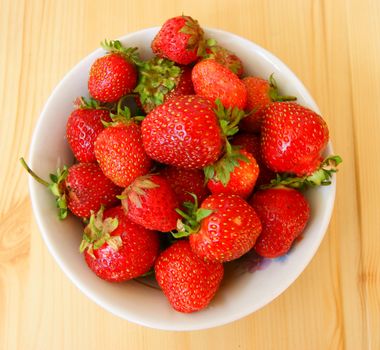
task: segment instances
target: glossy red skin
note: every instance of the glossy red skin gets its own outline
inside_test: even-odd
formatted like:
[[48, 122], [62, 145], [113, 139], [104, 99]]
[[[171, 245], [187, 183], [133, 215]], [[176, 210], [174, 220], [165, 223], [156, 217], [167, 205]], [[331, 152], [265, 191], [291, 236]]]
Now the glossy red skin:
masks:
[[[122, 200], [122, 203], [127, 213], [128, 218], [134, 222], [148, 229], [166, 232], [176, 229], [177, 221], [181, 216], [174, 210], [180, 206], [176, 195], [174, 191], [167, 180], [161, 176], [157, 175], [151, 175], [150, 180], [159, 186], [151, 189], [144, 189], [145, 193], [144, 195], [140, 196], [141, 204], [141, 208], [128, 198]], [[128, 188], [123, 193], [123, 195], [128, 195]]]
[[188, 240], [181, 240], [176, 242], [163, 252], [156, 261], [155, 266], [155, 273], [157, 281], [173, 308], [179, 312], [188, 313], [198, 311], [207, 307], [217, 291], [223, 277], [224, 269], [222, 263], [209, 262], [198, 257], [191, 249]]
[[230, 175], [230, 180], [225, 187], [219, 180], [212, 179], [208, 181], [207, 186], [213, 195], [214, 194], [222, 193], [227, 194], [235, 194], [240, 196], [246, 198], [251, 194], [255, 186], [259, 173], [259, 167], [254, 157], [244, 149], [240, 151], [244, 156], [248, 158], [249, 162], [239, 160], [239, 166], [235, 167], [233, 171]]
[[199, 96], [191, 95], [175, 97], [174, 98], [157, 107], [150, 113], [145, 118], [142, 123], [142, 135], [145, 151], [153, 159], [159, 162], [183, 168], [192, 169], [200, 169], [207, 165], [214, 163], [219, 157], [222, 151], [223, 143], [221, 132], [218, 119], [213, 109], [213, 104]]
[[188, 16], [179, 16], [167, 20], [163, 25], [152, 42], [151, 47], [154, 54], [160, 57], [169, 59], [179, 64], [186, 65], [196, 61], [198, 57], [197, 54], [198, 44], [195, 48], [190, 50], [187, 48], [189, 40], [191, 36], [190, 34], [182, 33], [179, 31], [184, 27]]
[[213, 102], [219, 98], [225, 108], [236, 107], [243, 110], [246, 106], [247, 100], [247, 90], [245, 86], [238, 76], [228, 69], [213, 59], [207, 59], [199, 62], [195, 65], [192, 71], [192, 80], [196, 94], [205, 98]]
[[261, 129], [262, 117], [263, 119], [265, 108], [272, 103], [273, 103], [269, 95], [270, 86], [268, 81], [264, 79], [250, 76], [243, 79], [242, 80], [247, 89], [247, 104], [245, 110], [248, 112], [254, 111], [242, 120], [240, 124], [240, 128], [245, 131], [253, 133], [259, 133]]
[[201, 208], [210, 209], [214, 212], [201, 221], [201, 227], [198, 233], [190, 234], [189, 239], [192, 250], [200, 257], [212, 261], [225, 262], [233, 260], [238, 258], [250, 250], [254, 245], [261, 231], [261, 223], [254, 209], [243, 199], [239, 196], [226, 194], [216, 194], [208, 197], [202, 203]]
[[107, 128], [102, 131], [95, 142], [95, 155], [100, 167], [106, 176], [116, 184], [121, 187], [127, 187], [138, 177], [148, 173], [152, 166], [152, 162], [145, 152], [142, 142], [141, 130], [140, 126], [132, 122], [128, 124], [118, 124]]
[[98, 135], [104, 128], [102, 121], [103, 120], [108, 122], [111, 121], [109, 110], [93, 109], [76, 109], [69, 116], [66, 127], [66, 136], [71, 149], [76, 159], [80, 162], [96, 162], [96, 158], [94, 152], [94, 143]]
[[118, 54], [112, 53], [105, 56], [98, 58], [93, 64], [90, 69], [88, 84], [88, 87], [90, 95], [97, 100], [105, 103], [118, 101], [123, 96], [131, 92], [137, 86], [137, 71], [134, 64], [125, 59], [124, 57]]
[[141, 226], [134, 223], [128, 219], [122, 207], [118, 206], [104, 211], [103, 219], [110, 218], [118, 218], [118, 227], [111, 232], [111, 236], [121, 236], [122, 244], [117, 251], [105, 242], [99, 249], [93, 249], [93, 253], [95, 258], [90, 255], [86, 249], [84, 253], [85, 260], [90, 269], [99, 277], [110, 282], [119, 282], [129, 280], [145, 274], [152, 268], [159, 253], [159, 240], [158, 233], [153, 231], [148, 230]]
[[310, 210], [309, 205], [304, 196], [296, 190], [288, 188], [275, 188], [273, 189], [268, 189], [256, 192], [250, 200], [250, 203], [256, 211], [262, 223], [262, 232], [256, 242], [254, 249], [261, 256], [269, 258], [275, 258], [287, 253], [291, 247], [294, 241], [304, 230], [310, 215]]
[[67, 198], [68, 209], [75, 215], [82, 218], [87, 218], [91, 216], [91, 211], [96, 212], [100, 209], [101, 205], [109, 207], [119, 202], [116, 196], [120, 194], [122, 189], [117, 186], [105, 176], [98, 165], [94, 163], [80, 163], [74, 165], [69, 168], [67, 177], [65, 181], [65, 191]]
[[184, 202], [194, 202], [194, 198], [189, 194], [189, 192], [196, 195], [199, 203], [200, 203], [210, 194], [205, 185], [205, 179], [203, 171], [195, 169], [184, 169], [178, 168], [171, 166], [169, 166], [160, 171], [160, 175], [167, 179], [176, 194], [180, 204]]
[[329, 133], [327, 125], [321, 116], [309, 109], [292, 102], [276, 102], [266, 108], [262, 126], [261, 143], [262, 156], [264, 161], [269, 168], [276, 172], [286, 172], [295, 174], [298, 176], [309, 175], [318, 168], [322, 160], [322, 154], [327, 144], [329, 137]]
[[167, 101], [178, 96], [187, 95], [191, 95], [195, 94], [193, 85], [191, 77], [192, 67], [186, 66], [185, 66], [181, 68], [183, 70], [178, 82], [178, 83], [175, 88], [165, 95], [164, 100], [165, 101]]
[[269, 182], [276, 177], [275, 173], [266, 166], [262, 159], [261, 150], [261, 140], [259, 135], [253, 134], [244, 133], [240, 133], [234, 137], [231, 143], [233, 145], [240, 146], [247, 151], [252, 154], [256, 161], [259, 167], [259, 174], [256, 183], [256, 189], [262, 185], [271, 183]]

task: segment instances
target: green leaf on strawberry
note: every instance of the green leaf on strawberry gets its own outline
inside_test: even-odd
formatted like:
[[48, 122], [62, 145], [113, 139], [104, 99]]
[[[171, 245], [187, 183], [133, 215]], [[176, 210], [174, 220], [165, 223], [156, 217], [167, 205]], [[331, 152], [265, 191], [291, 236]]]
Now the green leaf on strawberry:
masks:
[[103, 221], [104, 206], [101, 206], [100, 210], [96, 214], [92, 213], [88, 224], [84, 230], [82, 241], [79, 249], [82, 254], [87, 248], [88, 253], [94, 258], [93, 250], [99, 249], [106, 242], [112, 247], [116, 250], [120, 247], [122, 243], [120, 236], [111, 236], [110, 233], [115, 230], [118, 226], [118, 218], [107, 218]]
[[331, 184], [331, 179], [332, 175], [338, 171], [337, 166], [342, 162], [342, 158], [337, 155], [327, 157], [321, 164], [320, 167], [311, 174], [300, 177], [296, 177], [286, 173], [281, 174], [277, 174], [275, 179], [271, 180], [270, 184], [264, 185], [259, 188], [264, 189], [280, 186], [284, 186], [293, 188], [298, 189], [304, 189], [310, 187], [322, 186], [326, 186]]
[[131, 62], [137, 65], [137, 66], [142, 64], [142, 61], [138, 52], [138, 48], [136, 47], [131, 47], [127, 48], [123, 46], [119, 40], [109, 40], [105, 39], [101, 44], [102, 48], [106, 51], [110, 53], [114, 53], [122, 55], [125, 58]]
[[192, 193], [188, 193], [194, 198], [194, 202], [186, 202], [182, 205], [187, 209], [184, 211], [180, 209], [176, 209], [177, 213], [182, 216], [183, 220], [178, 220], [177, 225], [177, 232], [172, 231], [171, 234], [176, 238], [180, 238], [189, 236], [190, 234], [198, 232], [200, 228], [200, 221], [212, 214], [213, 210], [206, 209], [202, 208], [199, 208], [198, 203], [198, 199], [196, 195]]
[[174, 62], [164, 58], [155, 57], [151, 60], [142, 62], [139, 68], [139, 81], [134, 91], [138, 93], [140, 97], [140, 100], [146, 112], [150, 112], [155, 107], [163, 103], [165, 95], [176, 87], [182, 73], [182, 69], [174, 63]]

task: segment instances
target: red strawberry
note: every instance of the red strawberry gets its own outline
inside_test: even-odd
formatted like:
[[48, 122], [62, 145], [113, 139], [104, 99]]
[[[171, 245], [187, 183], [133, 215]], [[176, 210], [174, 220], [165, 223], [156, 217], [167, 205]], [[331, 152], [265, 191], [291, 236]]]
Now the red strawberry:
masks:
[[81, 163], [72, 165], [70, 168], [64, 167], [63, 170], [58, 169], [56, 174], [50, 174], [51, 183], [42, 179], [31, 170], [22, 157], [20, 160], [25, 169], [32, 175], [35, 180], [47, 187], [56, 197], [56, 203], [59, 210], [59, 218], [62, 219], [66, 218], [68, 209], [75, 215], [79, 217], [86, 218], [90, 217], [91, 212], [96, 212], [100, 209], [101, 205], [108, 207], [117, 203], [117, 196], [122, 190], [118, 187], [104, 175], [98, 165], [94, 163]]
[[103, 207], [97, 214], [93, 214], [88, 225], [85, 229], [80, 249], [84, 254], [86, 262], [92, 271], [99, 277], [110, 282], [119, 282], [132, 279], [148, 272], [153, 266], [155, 260], [159, 253], [159, 238], [157, 232], [151, 231], [134, 223], [128, 219], [122, 207], [119, 206], [106, 210], [103, 215]]
[[262, 223], [262, 232], [256, 242], [254, 248], [258, 254], [265, 257], [274, 258], [282, 255], [288, 252], [293, 242], [303, 231], [309, 218], [310, 212], [309, 204], [301, 193], [294, 189], [282, 188], [274, 188], [256, 192], [251, 199], [250, 203], [256, 211]]
[[244, 69], [243, 64], [240, 58], [235, 54], [227, 49], [219, 45], [213, 45], [213, 46], [206, 48], [206, 54], [204, 58], [209, 59], [213, 59], [222, 65], [229, 69], [239, 77], [241, 77], [244, 73]]
[[172, 245], [161, 254], [156, 261], [155, 266], [155, 273], [157, 281], [164, 293], [175, 310], [185, 313], [189, 313], [203, 309], [207, 307], [217, 291], [223, 277], [224, 269], [221, 263], [205, 261], [192, 252], [188, 240], [180, 240]]
[[90, 69], [88, 84], [88, 87], [90, 95], [101, 102], [116, 102], [123, 96], [127, 94], [133, 90], [137, 83], [137, 71], [135, 63], [140, 61], [135, 48], [124, 48], [119, 41], [106, 42], [101, 44], [105, 50], [109, 52], [107, 55], [99, 58], [93, 63]]
[[[246, 199], [252, 192], [259, 174], [259, 168], [255, 159], [252, 155], [245, 150], [236, 150], [222, 159], [215, 165], [215, 169], [207, 184], [208, 189], [214, 194], [222, 193], [227, 194], [236, 194]], [[233, 169], [226, 177], [226, 169], [230, 167]]]
[[318, 168], [322, 160], [321, 156], [327, 144], [329, 137], [328, 127], [322, 117], [311, 110], [295, 103], [287, 102], [278, 102], [270, 105], [266, 110], [262, 126], [261, 145], [263, 160], [269, 168], [276, 172], [284, 172], [296, 174], [298, 176], [308, 175]]
[[154, 57], [153, 59], [143, 62], [140, 68], [140, 73], [139, 82], [134, 91], [139, 93], [140, 100], [146, 113], [152, 111], [155, 107], [176, 96], [194, 94], [194, 91], [191, 79], [191, 67], [179, 67], [173, 62], [162, 58]]
[[203, 201], [201, 207], [197, 209], [197, 201], [193, 207], [187, 206], [190, 212], [182, 214], [186, 218], [177, 224], [178, 233], [173, 235], [176, 237], [182, 237], [190, 234], [189, 240], [192, 249], [199, 257], [212, 261], [224, 262], [233, 260], [238, 258], [250, 250], [255, 243], [257, 238], [261, 231], [261, 223], [255, 211], [246, 201], [239, 196], [227, 194], [216, 194], [208, 197]]
[[102, 109], [90, 109], [84, 108], [74, 110], [69, 116], [66, 127], [66, 136], [71, 149], [73, 152], [76, 159], [81, 162], [96, 162], [94, 151], [94, 143], [98, 135], [104, 128], [102, 121], [110, 122], [111, 120], [109, 111]]
[[189, 193], [195, 194], [200, 202], [201, 202], [206, 198], [209, 193], [205, 185], [205, 179], [204, 174], [201, 170], [193, 169], [184, 169], [178, 168], [171, 166], [169, 166], [160, 171], [160, 175], [164, 177], [170, 184], [176, 194], [180, 204], [186, 202], [190, 202], [195, 200]]
[[116, 122], [102, 131], [98, 136], [95, 142], [95, 155], [100, 167], [106, 176], [119, 186], [124, 187], [128, 186], [138, 177], [148, 173], [152, 165], [151, 159], [146, 154], [142, 142], [141, 129], [139, 125], [130, 120], [130, 114], [128, 108], [123, 111], [119, 109], [118, 114], [120, 115], [115, 118]]
[[198, 169], [203, 167], [216, 161], [221, 153], [223, 144], [223, 137], [217, 116], [213, 109], [213, 104], [206, 100], [198, 96], [179, 96], [168, 101], [157, 107], [149, 114], [145, 118], [142, 123], [142, 134], [145, 150], [150, 157], [162, 163], [169, 164], [179, 167], [191, 169]]
[[292, 101], [297, 99], [293, 96], [280, 96], [277, 85], [272, 73], [268, 80], [257, 77], [250, 76], [245, 78], [242, 80], [246, 87], [248, 95], [247, 100], [246, 111], [252, 112], [241, 121], [241, 129], [252, 133], [260, 132], [262, 120], [265, 110], [265, 108], [274, 102], [283, 101]]
[[217, 99], [220, 99], [224, 107], [236, 107], [240, 109], [244, 109], [247, 102], [247, 90], [245, 86], [238, 76], [228, 69], [213, 59], [207, 59], [201, 61], [195, 65], [192, 71], [192, 80], [196, 94], [205, 98], [213, 102]]
[[159, 175], [150, 174], [145, 176], [137, 178], [122, 194], [122, 204], [127, 213], [128, 218], [134, 222], [148, 229], [165, 232], [173, 230], [176, 228], [177, 221], [180, 217], [175, 210], [179, 207], [179, 203], [174, 191], [167, 180]]
[[197, 60], [198, 57], [197, 52], [199, 47], [203, 42], [203, 31], [196, 20], [188, 16], [179, 16], [170, 19], [165, 22], [152, 42], [151, 46], [154, 54], [160, 57], [169, 59], [179, 64], [187, 65]]
[[256, 183], [256, 187], [258, 187], [265, 184], [269, 184], [272, 179], [275, 178], [275, 173], [268, 168], [264, 163], [262, 159], [261, 152], [261, 147], [260, 145], [261, 141], [259, 135], [244, 133], [242, 133], [235, 136], [232, 141], [232, 145], [240, 146], [248, 152], [252, 154], [256, 161], [259, 167], [259, 174]]

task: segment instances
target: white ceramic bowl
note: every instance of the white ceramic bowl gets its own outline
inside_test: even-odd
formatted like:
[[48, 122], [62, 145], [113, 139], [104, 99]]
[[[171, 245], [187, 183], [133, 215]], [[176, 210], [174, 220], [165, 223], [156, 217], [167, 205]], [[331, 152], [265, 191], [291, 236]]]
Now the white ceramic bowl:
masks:
[[[108, 283], [98, 278], [88, 268], [78, 250], [82, 232], [80, 222], [71, 216], [63, 222], [58, 220], [54, 200], [45, 188], [31, 178], [29, 184], [34, 214], [44, 240], [50, 252], [64, 272], [83, 293], [103, 308], [124, 319], [149, 327], [168, 330], [193, 330], [209, 328], [225, 324], [246, 316], [267, 304], [284, 291], [301, 273], [313, 257], [327, 229], [333, 207], [335, 195], [335, 177], [331, 186], [309, 190], [307, 194], [311, 207], [311, 218], [303, 237], [285, 258], [268, 261], [253, 273], [244, 270], [244, 265], [239, 273], [229, 273], [221, 288], [207, 309], [193, 314], [182, 314], [173, 310], [160, 290], [148, 287], [133, 280], [119, 284]], [[94, 60], [104, 54], [103, 49], [97, 49], [73, 68], [58, 85], [49, 98], [42, 112], [35, 129], [29, 155], [29, 164], [39, 175], [45, 178], [59, 166], [72, 163], [73, 158], [65, 138], [65, 127], [67, 119], [73, 108], [73, 101], [77, 96], [88, 96], [87, 83], [89, 69]], [[239, 36], [219, 30], [208, 29], [205, 34], [216, 39], [220, 44], [233, 51], [242, 59], [247, 73], [266, 78], [273, 72], [283, 93], [297, 95], [299, 103], [319, 112], [317, 105], [304, 86], [291, 70], [275, 56], [259, 46]], [[127, 35], [120, 39], [124, 45], [139, 47], [142, 56], [146, 58], [151, 55], [150, 43], [159, 28], [151, 28]], [[325, 153], [332, 153], [331, 143]]]

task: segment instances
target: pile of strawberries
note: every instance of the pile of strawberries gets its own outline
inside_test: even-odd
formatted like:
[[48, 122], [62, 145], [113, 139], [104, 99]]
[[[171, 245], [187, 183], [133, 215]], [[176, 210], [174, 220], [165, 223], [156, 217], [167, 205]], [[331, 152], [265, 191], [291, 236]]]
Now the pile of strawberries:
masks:
[[154, 273], [156, 280], [171, 304], [178, 311], [189, 313], [205, 308], [215, 295], [223, 277], [224, 263], [237, 259], [253, 249], [262, 257], [274, 258], [287, 253], [308, 222], [310, 211], [309, 204], [300, 190], [310, 186], [327, 185], [340, 160], [338, 156], [321, 159], [329, 138], [327, 125], [320, 115], [294, 102], [295, 97], [281, 95], [273, 76], [268, 79], [244, 75], [243, 63], [237, 56], [211, 38], [206, 38], [197, 21], [186, 15], [167, 20], [151, 43], [154, 58], [142, 61], [137, 48], [126, 48], [118, 41], [107, 41], [102, 44], [107, 53], [92, 64], [89, 74], [88, 87], [91, 99], [78, 98], [75, 109], [68, 118], [66, 136], [77, 162], [73, 165], [59, 170], [48, 182], [40, 178], [22, 161], [27, 170], [56, 195], [60, 218], [65, 218], [69, 212], [83, 220], [85, 227], [80, 248], [90, 269], [99, 277], [110, 282], [119, 282]]

